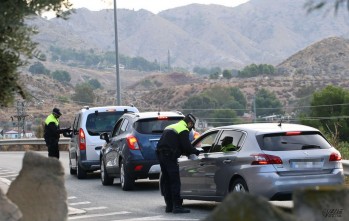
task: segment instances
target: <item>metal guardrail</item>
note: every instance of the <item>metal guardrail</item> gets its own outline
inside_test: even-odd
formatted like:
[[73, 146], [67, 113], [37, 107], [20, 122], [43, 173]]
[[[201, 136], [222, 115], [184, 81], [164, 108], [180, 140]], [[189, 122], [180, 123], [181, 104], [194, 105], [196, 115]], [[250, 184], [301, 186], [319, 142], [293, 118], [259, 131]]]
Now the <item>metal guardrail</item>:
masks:
[[[45, 143], [44, 138], [26, 138], [22, 139], [6, 139], [0, 140], [0, 146], [5, 145], [45, 145]], [[70, 140], [70, 138], [60, 138], [59, 143], [60, 144], [69, 144]]]
[[345, 175], [348, 176], [349, 176], [349, 160], [342, 160], [343, 170]]

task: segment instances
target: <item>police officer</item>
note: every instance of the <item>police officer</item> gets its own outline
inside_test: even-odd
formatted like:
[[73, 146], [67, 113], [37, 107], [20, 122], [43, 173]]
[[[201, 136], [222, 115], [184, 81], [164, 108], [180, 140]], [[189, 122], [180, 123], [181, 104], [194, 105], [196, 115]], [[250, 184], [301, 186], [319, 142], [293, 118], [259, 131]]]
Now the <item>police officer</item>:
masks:
[[51, 114], [46, 118], [45, 122], [44, 133], [44, 137], [46, 144], [48, 148], [48, 156], [51, 157], [55, 157], [59, 159], [59, 148], [58, 141], [59, 143], [60, 134], [64, 133], [68, 133], [70, 132], [70, 128], [62, 129], [60, 129], [59, 122], [59, 118], [62, 114], [58, 108], [54, 108]]
[[191, 211], [182, 207], [182, 200], [180, 197], [180, 186], [181, 186], [179, 174], [179, 168], [177, 160], [181, 155], [187, 155], [194, 154], [199, 155], [199, 151], [191, 145], [189, 138], [189, 134], [190, 130], [195, 126], [196, 118], [191, 114], [189, 114], [184, 117], [184, 119], [175, 124], [170, 125], [165, 128], [163, 133], [158, 143], [157, 148], [157, 152], [162, 174], [161, 181], [162, 189], [166, 205], [166, 212], [181, 213], [188, 213]]

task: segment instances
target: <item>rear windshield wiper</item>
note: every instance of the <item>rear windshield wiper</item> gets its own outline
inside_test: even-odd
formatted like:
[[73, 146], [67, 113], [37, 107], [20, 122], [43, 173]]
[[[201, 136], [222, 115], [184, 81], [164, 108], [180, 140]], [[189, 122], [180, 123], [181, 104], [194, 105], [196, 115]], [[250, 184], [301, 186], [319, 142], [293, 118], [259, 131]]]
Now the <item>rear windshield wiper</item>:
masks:
[[163, 130], [152, 130], [152, 133], [163, 133]]
[[301, 147], [302, 150], [307, 149], [320, 149], [322, 148], [318, 145], [306, 144], [300, 143], [296, 143], [283, 141], [284, 142], [280, 142], [283, 144], [293, 144], [302, 145], [302, 149]]

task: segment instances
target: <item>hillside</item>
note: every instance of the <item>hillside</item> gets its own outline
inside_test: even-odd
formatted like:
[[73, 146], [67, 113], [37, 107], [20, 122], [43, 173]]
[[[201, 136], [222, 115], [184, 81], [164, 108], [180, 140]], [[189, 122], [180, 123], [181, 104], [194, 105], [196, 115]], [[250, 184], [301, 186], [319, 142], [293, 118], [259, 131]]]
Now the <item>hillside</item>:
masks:
[[293, 74], [298, 74], [302, 73], [316, 76], [321, 75], [327, 75], [331, 73], [330, 77], [335, 74], [338, 75], [349, 76], [349, 40], [341, 38], [335, 37], [331, 37], [318, 42], [311, 45], [282, 62], [277, 67], [286, 73]]
[[[167, 10], [157, 14], [144, 10], [135, 11], [122, 9], [118, 9], [118, 39], [120, 53], [132, 57], [141, 56], [150, 61], [156, 60], [162, 64], [167, 64], [168, 58], [166, 52], [170, 51], [171, 65], [191, 69], [196, 66], [211, 67], [219, 66], [223, 68], [241, 68], [252, 63], [267, 63], [275, 65], [283, 61], [293, 54], [313, 43], [332, 36], [337, 37], [349, 36], [349, 14], [346, 9], [340, 9], [336, 15], [322, 11], [316, 11], [308, 15], [304, 7], [305, 0], [250, 0], [249, 2], [233, 8], [215, 5], [206, 5], [194, 4]], [[29, 20], [27, 22], [38, 27], [40, 32], [35, 38], [45, 52], [50, 46], [65, 47], [79, 49], [93, 49], [97, 51], [114, 51], [114, 29], [113, 10], [90, 11], [86, 9], [79, 9], [67, 21], [56, 19], [47, 20], [40, 18]]]

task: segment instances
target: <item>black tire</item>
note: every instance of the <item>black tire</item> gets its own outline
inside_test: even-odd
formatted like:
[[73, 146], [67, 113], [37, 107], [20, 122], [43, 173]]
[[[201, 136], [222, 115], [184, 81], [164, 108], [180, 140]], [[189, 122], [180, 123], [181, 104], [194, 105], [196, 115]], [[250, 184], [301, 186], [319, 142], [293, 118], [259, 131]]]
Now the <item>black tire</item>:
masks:
[[111, 185], [113, 184], [114, 178], [109, 177], [109, 176], [106, 170], [105, 165], [103, 158], [103, 156], [100, 161], [100, 166], [101, 170], [100, 168], [101, 173], [100, 176], [102, 184], [106, 186]]
[[87, 173], [80, 165], [78, 159], [77, 162], [77, 171], [76, 169], [77, 174], [77, 178], [80, 179], [85, 179], [87, 175]]
[[123, 161], [121, 161], [120, 168], [120, 182], [122, 190], [126, 191], [131, 190], [133, 190], [135, 181], [130, 175], [126, 173], [126, 166]]
[[69, 153], [69, 161], [70, 175], [76, 175], [77, 173], [76, 169], [73, 169], [72, 167], [70, 155]]
[[234, 180], [230, 186], [230, 192], [249, 192], [247, 185], [244, 179], [240, 178], [238, 178]]

